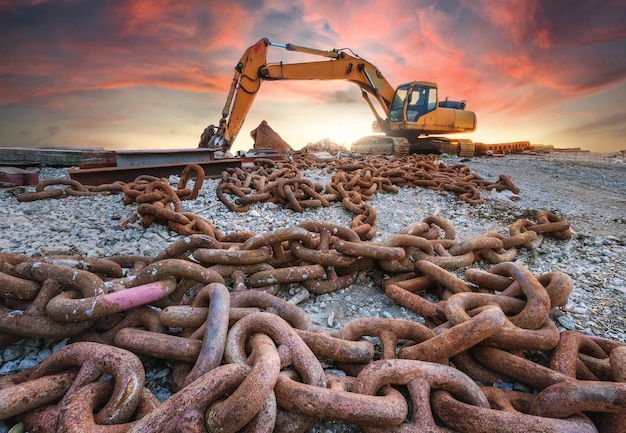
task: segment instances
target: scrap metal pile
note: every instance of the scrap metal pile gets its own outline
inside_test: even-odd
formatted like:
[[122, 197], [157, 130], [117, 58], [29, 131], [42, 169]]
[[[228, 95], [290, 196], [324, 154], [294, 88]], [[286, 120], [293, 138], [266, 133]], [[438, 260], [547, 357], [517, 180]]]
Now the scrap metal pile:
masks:
[[[225, 172], [217, 189], [218, 198], [231, 210], [245, 212], [253, 201], [271, 201], [300, 212], [311, 206], [326, 206], [336, 201], [355, 215], [349, 228], [326, 221], [308, 221], [269, 232], [220, 234], [209, 220], [183, 211], [182, 200], [196, 198], [204, 173], [191, 165], [175, 190], [163, 179], [146, 178], [115, 187], [127, 203], [136, 203], [144, 225], [160, 222], [185, 236], [154, 256], [118, 256], [102, 258], [0, 254], [0, 325], [2, 345], [23, 337], [57, 339], [70, 338], [70, 344], [52, 354], [35, 369], [5, 377], [0, 385], [0, 419], [21, 420], [28, 431], [203, 432], [305, 432], [321, 418], [362, 427], [365, 432], [614, 432], [626, 430], [626, 344], [557, 328], [549, 315], [552, 309], [566, 304], [574, 282], [562, 271], [536, 275], [514, 261], [519, 248], [539, 248], [544, 235], [566, 241], [571, 235], [568, 224], [552, 212], [538, 211], [535, 222], [522, 218], [511, 225], [509, 236], [487, 232], [465, 241], [457, 241], [454, 225], [434, 214], [374, 243], [376, 212], [367, 202], [375, 193], [392, 192], [400, 186], [424, 186], [454, 193], [471, 204], [480, 201], [480, 189], [516, 188], [506, 176], [496, 184], [482, 180], [462, 166], [450, 167], [422, 157], [332, 161], [327, 167], [334, 172], [332, 183], [323, 187], [301, 177], [301, 170], [317, 164], [306, 160], [280, 164], [260, 159], [253, 168]], [[316, 296], [351, 286], [364, 269], [380, 269], [387, 276], [380, 290], [397, 303], [423, 317], [424, 321], [363, 317], [350, 320], [338, 329], [315, 324], [303, 309], [278, 296], [285, 287], [300, 285]], [[173, 362], [171, 397], [160, 403], [145, 386], [145, 357]], [[192, 173], [197, 178], [192, 191], [185, 186]], [[493, 264], [487, 271], [474, 266], [479, 262]], [[84, 188], [74, 184], [65, 194]]]

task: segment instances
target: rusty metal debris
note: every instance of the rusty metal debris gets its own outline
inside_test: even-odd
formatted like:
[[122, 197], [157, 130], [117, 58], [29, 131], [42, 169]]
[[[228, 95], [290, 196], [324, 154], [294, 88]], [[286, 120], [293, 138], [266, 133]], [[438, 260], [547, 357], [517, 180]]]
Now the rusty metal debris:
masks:
[[[570, 331], [559, 332], [549, 316], [552, 309], [566, 304], [574, 281], [560, 271], [536, 275], [514, 261], [518, 248], [538, 248], [543, 235], [565, 240], [571, 235], [568, 223], [550, 212], [538, 211], [536, 223], [524, 218], [511, 224], [509, 236], [486, 233], [460, 242], [452, 225], [440, 216], [429, 216], [380, 243], [370, 241], [375, 230], [375, 211], [364, 203], [378, 192], [391, 192], [402, 183], [440, 188], [456, 179], [447, 190], [472, 203], [485, 183], [460, 167], [449, 169], [431, 161], [406, 159], [393, 166], [374, 161], [345, 164], [326, 189], [301, 179], [298, 165], [259, 161], [253, 169], [225, 172], [218, 193], [238, 211], [254, 200], [273, 200], [297, 211], [336, 200], [356, 215], [350, 228], [316, 220], [270, 232], [223, 234], [182, 211], [182, 200], [195, 198], [199, 189], [188, 190], [184, 179], [195, 171], [197, 184], [202, 175], [194, 166], [185, 172], [176, 190], [160, 179], [142, 178], [121, 188], [128, 203], [137, 203], [145, 225], [157, 221], [187, 235], [153, 257], [113, 257], [98, 259], [64, 256], [33, 257], [0, 253], [0, 331], [7, 336], [1, 344], [21, 337], [70, 338], [70, 344], [50, 356], [36, 369], [5, 377], [0, 386], [0, 419], [20, 421], [31, 431], [92, 431], [106, 427], [118, 432], [205, 431], [305, 432], [320, 418], [361, 426], [365, 432], [457, 431], [462, 432], [609, 432], [626, 430], [626, 344]], [[376, 266], [389, 274], [381, 288], [392, 300], [424, 317], [425, 324], [399, 319], [358, 318], [337, 329], [314, 325], [305, 310], [276, 296], [285, 285], [298, 284], [313, 294], [327, 293], [352, 284], [359, 270]], [[160, 404], [144, 386], [143, 356], [172, 361], [172, 396]], [[515, 381], [525, 385], [527, 392], [499, 389]], [[471, 267], [479, 260], [492, 264], [487, 271]], [[464, 280], [452, 272], [465, 267]], [[501, 187], [512, 187], [505, 178]]]
[[39, 181], [39, 168], [26, 168], [26, 169], [15, 167], [6, 167], [0, 166], [0, 188], [9, 188], [17, 186], [32, 185], [36, 185]]
[[263, 120], [255, 129], [250, 132], [250, 136], [254, 139], [254, 149], [271, 149], [276, 151], [280, 154], [285, 155], [285, 154], [293, 151], [292, 147], [276, 132], [268, 125], [267, 121]]

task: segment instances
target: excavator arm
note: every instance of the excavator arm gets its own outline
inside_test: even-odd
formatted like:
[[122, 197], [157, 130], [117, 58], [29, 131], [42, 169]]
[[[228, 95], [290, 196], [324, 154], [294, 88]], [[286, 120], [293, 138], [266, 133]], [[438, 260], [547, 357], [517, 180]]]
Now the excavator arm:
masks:
[[[388, 115], [395, 90], [376, 67], [367, 61], [353, 54], [337, 49], [326, 51], [289, 44], [272, 43], [265, 37], [246, 50], [237, 65], [218, 127], [210, 125], [201, 136], [200, 147], [220, 147], [225, 150], [230, 149], [240, 130], [260, 88], [263, 81], [286, 80], [340, 80], [354, 83], [361, 88], [363, 97], [373, 113], [381, 130], [386, 132], [389, 128]], [[283, 63], [267, 64], [267, 50], [271, 47], [277, 47], [292, 51], [324, 57], [330, 60], [299, 63]], [[386, 117], [382, 118], [370, 96], [378, 103]]]

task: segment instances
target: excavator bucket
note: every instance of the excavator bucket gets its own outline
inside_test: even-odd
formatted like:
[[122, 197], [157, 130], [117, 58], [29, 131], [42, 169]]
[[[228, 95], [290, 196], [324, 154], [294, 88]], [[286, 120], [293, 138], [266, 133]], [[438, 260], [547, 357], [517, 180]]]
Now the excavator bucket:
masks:
[[289, 144], [281, 138], [281, 136], [272, 129], [264, 119], [256, 129], [252, 130], [250, 134], [254, 141], [254, 149], [269, 149], [274, 150], [283, 155], [293, 152], [293, 150]]

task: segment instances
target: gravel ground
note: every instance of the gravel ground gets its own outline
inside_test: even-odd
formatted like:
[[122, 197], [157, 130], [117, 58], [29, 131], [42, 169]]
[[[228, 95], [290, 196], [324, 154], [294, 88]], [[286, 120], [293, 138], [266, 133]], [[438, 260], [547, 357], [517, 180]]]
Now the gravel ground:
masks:
[[[560, 270], [573, 278], [574, 288], [568, 303], [553, 315], [559, 327], [626, 342], [626, 154], [576, 153], [554, 153], [549, 154], [475, 158], [463, 160], [444, 155], [444, 162], [449, 165], [462, 163], [486, 179], [495, 180], [501, 174], [510, 174], [520, 193], [487, 191], [482, 194], [486, 201], [479, 205], [466, 204], [450, 194], [443, 194], [427, 189], [400, 188], [399, 194], [378, 194], [370, 204], [378, 211], [376, 242], [432, 214], [443, 216], [454, 225], [459, 240], [472, 238], [488, 231], [508, 234], [508, 227], [519, 218], [533, 218], [537, 210], [550, 210], [571, 224], [573, 237], [565, 241], [547, 237], [538, 249], [521, 251], [515, 260], [536, 274]], [[136, 205], [123, 205], [121, 195], [102, 195], [90, 197], [70, 197], [23, 203], [18, 202], [10, 189], [0, 190], [0, 253], [39, 254], [66, 254], [94, 257], [127, 254], [154, 256], [182, 236], [156, 224], [144, 229], [137, 220], [122, 227], [121, 223], [135, 215]], [[419, 320], [416, 315], [390, 301], [381, 290], [382, 272], [377, 270], [363, 271], [357, 282], [344, 290], [321, 296], [307, 295], [300, 287], [292, 287], [280, 295], [300, 298], [299, 305], [307, 311], [315, 324], [338, 328], [356, 317], [388, 317]], [[184, 210], [211, 220], [219, 231], [226, 233], [245, 231], [261, 232], [294, 225], [306, 220], [325, 220], [348, 226], [352, 216], [336, 202], [327, 208], [311, 208], [300, 214], [272, 204], [255, 203], [248, 213], [238, 214], [228, 211], [215, 195], [217, 180], [206, 180], [197, 200], [183, 202]], [[0, 350], [0, 374], [4, 375], [34, 367], [66, 342], [23, 339]], [[156, 363], [148, 368], [148, 381], [161, 399], [166, 398], [167, 365]], [[311, 432], [358, 432], [359, 428], [321, 420]], [[302, 175], [315, 182], [326, 184], [330, 175], [322, 170], [307, 170]], [[43, 168], [39, 179], [68, 177], [66, 169]], [[0, 433], [12, 426], [0, 423]], [[179, 178], [172, 176], [169, 181], [175, 185]], [[475, 265], [487, 269], [491, 266], [479, 263]]]

